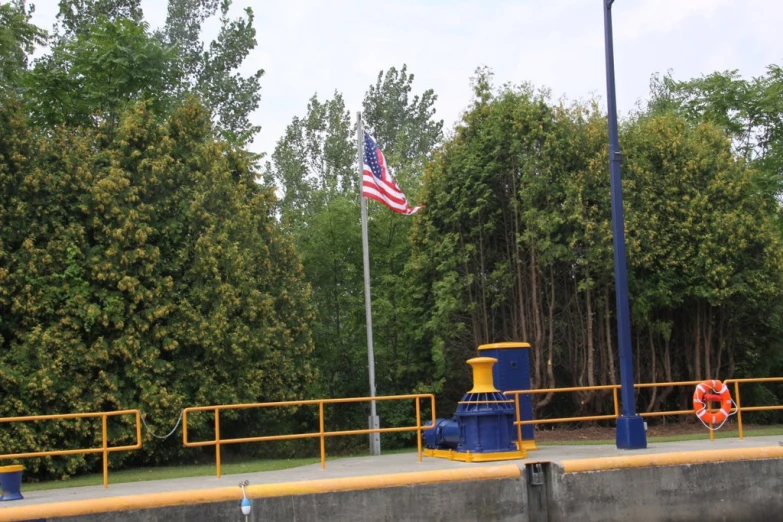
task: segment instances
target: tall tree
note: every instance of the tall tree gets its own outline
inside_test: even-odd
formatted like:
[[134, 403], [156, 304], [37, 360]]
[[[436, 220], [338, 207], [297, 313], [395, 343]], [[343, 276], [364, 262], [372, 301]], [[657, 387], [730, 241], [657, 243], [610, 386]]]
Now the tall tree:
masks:
[[[628, 239], [634, 314], [642, 336], [649, 329], [649, 339], [664, 347], [664, 352], [648, 343], [650, 368], [642, 369], [652, 380], [670, 380], [673, 374], [692, 379], [732, 377], [735, 373], [737, 359], [763, 347], [752, 346], [737, 327], [749, 320], [745, 314], [762, 303], [774, 311], [781, 282], [779, 235], [777, 231], [777, 204], [757, 190], [760, 171], [746, 168], [732, 156], [730, 145], [721, 128], [713, 124], [692, 124], [675, 114], [667, 113], [641, 118], [629, 127], [624, 141], [628, 160], [629, 196], [627, 206]], [[675, 352], [668, 348], [673, 342], [678, 348]]]
[[86, 30], [59, 41], [50, 54], [39, 60], [28, 78], [29, 102], [33, 120], [41, 125], [50, 126], [66, 124], [76, 126], [114, 128], [121, 114], [130, 106], [142, 100], [149, 100], [149, 108], [162, 117], [173, 107], [172, 90], [177, 81], [176, 49], [165, 45], [148, 33], [144, 26], [128, 19], [109, 20], [101, 18]]
[[[141, 96], [153, 99], [167, 112], [174, 107], [173, 100], [183, 100], [187, 94], [197, 94], [210, 111], [216, 129], [224, 138], [241, 145], [249, 143], [260, 127], [251, 123], [252, 112], [257, 109], [260, 99], [260, 81], [263, 69], [244, 76], [240, 71], [249, 53], [256, 45], [253, 10], [246, 8], [243, 16], [233, 18], [229, 15], [231, 0], [170, 0], [165, 25], [158, 31], [150, 32], [138, 0], [61, 0], [56, 39], [50, 55], [45, 56], [37, 65], [33, 93], [37, 98], [36, 105], [44, 120], [84, 125], [82, 113], [102, 117], [106, 110], [114, 110], [119, 103], [132, 103]], [[203, 23], [218, 15], [220, 28], [216, 37], [205, 46], [203, 39]], [[81, 105], [74, 115], [59, 108], [63, 106]], [[75, 96], [84, 92], [89, 96]]]
[[[368, 202], [372, 289], [374, 341], [378, 371], [377, 387], [381, 393], [409, 393], [421, 385], [431, 382], [413, 339], [421, 336], [423, 324], [421, 312], [414, 304], [412, 294], [415, 290], [408, 270], [411, 254], [409, 239], [413, 218], [389, 212], [385, 207]], [[425, 165], [442, 138], [443, 121], [435, 119], [435, 104], [438, 97], [431, 88], [414, 95], [414, 75], [404, 66], [379, 72], [375, 84], [370, 86], [364, 97], [362, 114], [367, 130], [377, 141], [382, 149], [394, 178], [403, 189], [410, 200], [416, 202]]]
[[292, 232], [308, 281], [312, 287], [317, 316], [313, 328], [316, 361], [323, 379], [314, 394], [331, 396], [364, 395], [364, 381], [356, 380], [356, 368], [362, 366], [363, 331], [359, 320], [362, 300], [361, 244], [357, 193], [358, 181], [352, 124], [341, 94], [336, 93], [332, 99], [321, 102], [316, 95], [309, 100], [305, 117], [295, 117], [278, 143], [267, 167], [267, 175], [283, 193], [278, 206], [283, 222]]
[[420, 95], [412, 95], [415, 75], [408, 73], [407, 66], [403, 65], [399, 70], [395, 67], [379, 72], [375, 85], [371, 85], [365, 95], [363, 103], [363, 116], [366, 121], [367, 129], [379, 143], [384, 144], [384, 154], [396, 165], [407, 165], [415, 161], [421, 169], [424, 160], [428, 159], [434, 149], [441, 142], [443, 121], [434, 119], [437, 97], [432, 89], [427, 89]]
[[714, 73], [690, 80], [680, 81], [674, 79], [671, 74], [652, 77], [650, 108], [655, 111], [671, 109], [676, 110], [693, 122], [710, 121], [722, 127], [731, 139], [736, 154], [757, 167], [764, 176], [755, 181], [765, 183], [764, 187], [769, 191], [779, 194], [783, 191], [783, 70], [777, 63], [767, 67], [766, 75], [745, 80], [736, 70]]
[[[2, 106], [0, 149], [1, 218], [0, 325], [3, 347], [0, 357], [0, 391], [4, 398], [1, 415], [11, 416], [52, 412], [93, 411], [140, 408], [154, 425], [169, 425], [185, 406], [298, 399], [313, 380], [310, 295], [293, 246], [275, 222], [273, 193], [258, 188], [248, 155], [213, 138], [209, 112], [192, 100], [176, 110], [161, 125], [143, 102], [122, 117], [116, 131], [58, 128], [45, 135], [34, 135], [24, 124], [18, 105]], [[45, 423], [2, 434], [4, 448], [21, 450], [32, 435], [57, 438], [67, 447], [91, 447], [100, 441], [99, 426], [84, 424], [69, 428]], [[94, 464], [93, 457], [74, 457], [61, 460], [36, 459], [27, 465], [32, 472], [66, 475]], [[116, 456], [117, 461], [171, 460], [183, 449], [148, 440], [144, 455], [130, 454]], [[233, 425], [228, 417], [226, 429], [239, 433], [259, 426], [256, 421]], [[132, 435], [115, 425], [117, 439]]]
[[[340, 93], [323, 102], [315, 95], [309, 102], [306, 115], [294, 119], [277, 145], [267, 168], [267, 180], [275, 183], [281, 193], [280, 210], [283, 221], [292, 230], [317, 304], [318, 317], [314, 325], [316, 356], [323, 378], [317, 393], [335, 396], [367, 395], [367, 386], [366, 369], [367, 361], [359, 203], [359, 175], [356, 162], [355, 128]], [[407, 240], [412, 218], [397, 215], [378, 205], [369, 204], [369, 233], [371, 266], [374, 332], [378, 393], [408, 393], [424, 380], [418, 360], [421, 354], [412, 348], [409, 339], [419, 335], [423, 318], [411, 304], [409, 282], [404, 273], [411, 255]], [[376, 84], [370, 87], [364, 102], [365, 127], [378, 141], [397, 180], [408, 194], [415, 197], [424, 162], [441, 138], [442, 123], [433, 121], [435, 95], [430, 91], [413, 96], [413, 78], [404, 67], [380, 73]], [[399, 412], [389, 407], [382, 415], [391, 421]], [[365, 418], [365, 413], [357, 412], [356, 419]]]
[[31, 16], [35, 9], [32, 5], [28, 7], [24, 0], [15, 0], [8, 3], [0, 4], [0, 90], [11, 88], [19, 88], [23, 71], [27, 69], [30, 57], [36, 46], [44, 43], [47, 35], [43, 30], [30, 23]]
[[143, 12], [141, 6], [141, 0], [60, 0], [59, 5], [57, 34], [61, 39], [89, 32], [93, 26], [104, 20], [118, 20], [123, 19], [138, 23], [143, 22]]
[[[258, 108], [260, 100], [260, 79], [264, 73], [263, 69], [258, 69], [245, 77], [240, 71], [249, 54], [257, 45], [253, 10], [249, 7], [245, 8], [244, 17], [230, 18], [229, 13], [232, 0], [169, 0], [166, 24], [158, 35], [166, 44], [174, 46], [180, 51], [178, 67], [182, 74], [178, 91], [189, 91], [197, 93], [212, 113], [212, 117], [223, 136], [236, 143], [247, 144], [261, 127], [250, 122], [251, 114]], [[217, 37], [204, 47], [202, 31], [203, 24], [219, 12], [220, 27]]]
[[[417, 348], [431, 354], [436, 377], [443, 378], [445, 398], [458, 398], [470, 382], [462, 361], [473, 355], [477, 344], [509, 340], [531, 341], [531, 374], [534, 387], [606, 384], [616, 383], [611, 221], [605, 138], [605, 117], [594, 105], [554, 103], [529, 85], [492, 89], [490, 71], [480, 70], [474, 82], [475, 98], [454, 134], [434, 156], [424, 179], [422, 203], [427, 207], [413, 225], [413, 274], [419, 283], [417, 303], [430, 319]], [[781, 244], [778, 231], [778, 204], [758, 187], [764, 174], [736, 159], [724, 130], [713, 123], [698, 123], [672, 111], [636, 115], [623, 124], [629, 272], [638, 382], [730, 377], [755, 365], [760, 360], [779, 361], [779, 342], [765, 344], [778, 332]], [[641, 392], [645, 409], [659, 409], [670, 401], [687, 401], [687, 394]], [[604, 394], [577, 394], [572, 409], [611, 407], [611, 400]], [[759, 335], [746, 336], [741, 333], [750, 320]], [[552, 399], [544, 396], [536, 406], [540, 407]]]

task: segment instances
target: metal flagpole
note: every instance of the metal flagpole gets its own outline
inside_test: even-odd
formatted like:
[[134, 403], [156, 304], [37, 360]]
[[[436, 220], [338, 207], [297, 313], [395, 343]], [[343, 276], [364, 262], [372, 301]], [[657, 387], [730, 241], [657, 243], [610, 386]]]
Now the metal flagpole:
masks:
[[[376, 394], [375, 377], [375, 366], [373, 348], [372, 319], [371, 302], [369, 260], [368, 235], [367, 212], [367, 199], [361, 195], [361, 190], [364, 167], [364, 136], [361, 112], [357, 112], [357, 141], [360, 195], [363, 255], [367, 337], [368, 363], [370, 397], [374, 398]], [[380, 455], [380, 433], [370, 433], [370, 450], [372, 455]], [[376, 401], [371, 399], [371, 414], [369, 420], [369, 429], [379, 429], [379, 420], [376, 410]]]

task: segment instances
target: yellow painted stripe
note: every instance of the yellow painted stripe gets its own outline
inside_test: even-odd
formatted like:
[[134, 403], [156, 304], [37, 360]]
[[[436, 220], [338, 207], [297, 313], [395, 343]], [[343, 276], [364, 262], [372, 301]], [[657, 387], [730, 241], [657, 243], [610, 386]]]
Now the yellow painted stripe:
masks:
[[617, 469], [666, 466], [715, 462], [726, 462], [746, 460], [775, 459], [783, 459], [783, 447], [779, 446], [764, 447], [697, 451], [612, 457], [571, 460], [564, 460], [561, 464], [565, 472], [571, 473]]
[[[372, 489], [389, 487], [464, 481], [498, 479], [517, 479], [521, 477], [521, 470], [516, 464], [404, 473], [271, 484], [249, 485], [245, 490], [249, 498], [272, 497]], [[0, 521], [17, 521], [39, 518], [72, 516], [193, 504], [232, 501], [239, 501], [242, 497], [239, 487], [145, 494], [130, 496], [92, 499], [36, 505], [0, 508]]]

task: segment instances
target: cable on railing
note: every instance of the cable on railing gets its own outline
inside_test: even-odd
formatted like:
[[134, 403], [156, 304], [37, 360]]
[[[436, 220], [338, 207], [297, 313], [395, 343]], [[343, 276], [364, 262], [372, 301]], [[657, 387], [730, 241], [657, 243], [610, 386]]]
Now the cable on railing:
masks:
[[141, 415], [142, 422], [150, 434], [157, 439], [164, 440], [168, 438], [175, 433], [179, 426], [182, 420], [184, 410], [181, 410], [179, 417], [173, 429], [167, 434], [165, 436], [161, 436], [155, 433], [150, 427], [146, 421], [144, 414]]

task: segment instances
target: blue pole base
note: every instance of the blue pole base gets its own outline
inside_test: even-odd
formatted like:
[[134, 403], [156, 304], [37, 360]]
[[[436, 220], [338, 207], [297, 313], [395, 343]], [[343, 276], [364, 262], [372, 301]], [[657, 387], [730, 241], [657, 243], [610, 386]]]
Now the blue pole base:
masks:
[[645, 449], [647, 445], [646, 433], [644, 427], [644, 419], [638, 415], [629, 416], [627, 415], [622, 415], [617, 419], [616, 438], [616, 447], [619, 449]]

